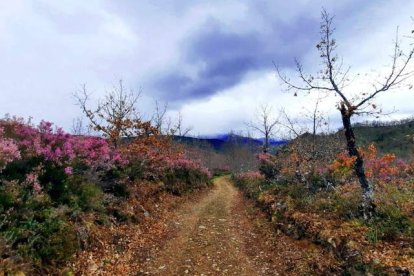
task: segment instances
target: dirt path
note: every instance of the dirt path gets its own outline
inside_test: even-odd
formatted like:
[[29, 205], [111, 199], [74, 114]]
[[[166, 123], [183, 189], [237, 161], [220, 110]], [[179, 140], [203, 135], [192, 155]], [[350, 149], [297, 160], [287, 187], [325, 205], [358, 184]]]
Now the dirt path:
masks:
[[171, 223], [176, 227], [175, 235], [165, 245], [154, 252], [146, 261], [139, 275], [264, 275], [308, 275], [315, 271], [326, 271], [326, 262], [334, 259], [320, 249], [305, 242], [297, 241], [276, 232], [256, 209], [243, 198], [240, 193], [231, 183], [229, 178], [222, 177], [215, 180], [215, 185], [211, 192], [198, 202], [184, 204], [172, 217]]

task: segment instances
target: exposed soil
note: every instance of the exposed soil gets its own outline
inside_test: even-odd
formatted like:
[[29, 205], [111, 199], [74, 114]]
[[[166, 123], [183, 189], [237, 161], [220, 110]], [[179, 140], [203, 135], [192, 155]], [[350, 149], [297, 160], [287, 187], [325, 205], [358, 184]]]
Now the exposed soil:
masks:
[[296, 240], [277, 231], [260, 210], [251, 202], [243, 197], [240, 191], [233, 186], [229, 177], [221, 177], [214, 180], [214, 187], [210, 190], [200, 191], [184, 197], [177, 198], [165, 195], [151, 205], [158, 206], [151, 211], [151, 215], [137, 224], [126, 224], [110, 227], [103, 226], [96, 230], [95, 245], [88, 249], [79, 253], [72, 264], [67, 268], [79, 275], [335, 275], [340, 274], [339, 264], [332, 255], [320, 247], [304, 240]]
[[333, 275], [338, 273], [338, 264], [332, 256], [321, 248], [305, 241], [297, 241], [275, 230], [260, 211], [247, 201], [233, 185], [228, 177], [221, 177], [214, 181], [214, 188], [197, 202], [188, 202], [182, 205], [172, 216], [169, 222], [170, 232], [169, 240], [160, 246], [155, 246], [143, 262], [136, 274], [141, 275], [282, 275], [317, 275], [326, 274]]

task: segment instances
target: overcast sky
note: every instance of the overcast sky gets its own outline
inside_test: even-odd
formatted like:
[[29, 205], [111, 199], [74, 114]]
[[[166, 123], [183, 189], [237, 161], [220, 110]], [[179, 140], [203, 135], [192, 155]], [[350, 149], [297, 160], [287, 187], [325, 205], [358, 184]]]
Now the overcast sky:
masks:
[[[132, 90], [142, 90], [139, 106], [141, 114], [150, 117], [154, 108], [154, 100], [169, 103], [169, 116], [174, 117], [180, 111], [187, 126], [193, 126], [192, 135], [209, 135], [245, 129], [244, 122], [253, 120], [256, 108], [262, 104], [272, 104], [275, 110], [284, 107], [291, 116], [300, 119], [303, 107], [311, 105], [313, 97], [305, 96], [294, 97], [291, 93], [285, 93], [276, 77], [272, 61], [276, 63], [288, 74], [293, 73], [294, 57], [302, 60], [306, 71], [315, 72], [320, 64], [315, 46], [319, 37], [320, 12], [322, 7], [335, 16], [336, 34], [339, 53], [355, 73], [380, 72], [388, 64], [397, 25], [401, 35], [408, 35], [413, 27], [414, 0], [341, 0], [323, 1], [313, 0], [273, 1], [251, 0], [190, 1], [186, 0], [145, 1], [96, 1], [92, 0], [0, 1], [0, 113], [50, 120], [70, 131], [73, 119], [82, 115], [72, 96], [84, 83], [94, 99], [98, 99], [120, 79]], [[378, 97], [378, 103], [383, 105], [386, 110], [397, 109], [392, 118], [403, 118], [414, 114], [414, 92], [402, 90]], [[335, 99], [327, 99], [322, 108], [328, 113], [333, 126], [338, 126], [339, 113], [334, 107]], [[370, 83], [359, 81], [357, 86], [369, 88]]]

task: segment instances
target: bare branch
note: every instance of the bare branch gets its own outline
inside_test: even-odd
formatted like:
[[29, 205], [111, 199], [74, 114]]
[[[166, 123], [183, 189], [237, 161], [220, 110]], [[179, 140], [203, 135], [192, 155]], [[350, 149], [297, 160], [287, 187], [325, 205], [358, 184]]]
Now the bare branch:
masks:
[[[414, 75], [413, 71], [406, 72], [407, 68], [411, 61], [413, 57], [414, 53], [414, 48], [412, 48], [408, 55], [405, 56], [402, 52], [400, 48], [400, 44], [398, 38], [398, 31], [397, 29], [396, 40], [394, 46], [394, 53], [393, 51], [391, 70], [386, 79], [386, 80], [379, 89], [377, 89], [368, 96], [359, 102], [355, 107], [358, 108], [365, 104], [374, 98], [378, 94], [389, 90], [397, 87], [404, 82]], [[399, 61], [404, 57], [406, 58], [400, 62], [403, 64], [398, 68]]]
[[279, 122], [279, 117], [277, 118], [272, 117], [272, 107], [269, 105], [261, 105], [257, 113], [257, 117], [256, 122], [250, 122], [246, 123], [246, 126], [258, 132], [264, 136], [263, 151], [267, 152], [269, 148], [270, 140], [274, 135], [276, 131], [276, 128]]
[[[152, 117], [151, 120], [160, 133], [163, 133], [164, 131], [163, 126], [164, 128], [165, 120], [165, 116], [167, 112], [168, 108], [168, 102], [164, 103], [164, 105], [160, 106], [160, 104], [156, 99], [155, 102], [155, 112]], [[169, 131], [169, 128], [167, 128], [166, 133], [170, 132]]]
[[101, 132], [104, 136], [109, 138], [116, 147], [122, 137], [129, 137], [135, 135], [140, 135], [143, 133], [138, 133], [146, 130], [136, 125], [144, 126], [144, 123], [140, 119], [136, 110], [136, 104], [141, 93], [135, 93], [132, 91], [126, 92], [122, 82], [120, 80], [118, 86], [115, 86], [112, 90], [107, 92], [103, 100], [98, 103], [96, 109], [93, 110], [88, 107], [89, 97], [86, 87], [86, 85], [83, 85], [81, 90], [74, 94], [76, 100], [82, 111], [88, 119], [91, 125], [96, 131]]

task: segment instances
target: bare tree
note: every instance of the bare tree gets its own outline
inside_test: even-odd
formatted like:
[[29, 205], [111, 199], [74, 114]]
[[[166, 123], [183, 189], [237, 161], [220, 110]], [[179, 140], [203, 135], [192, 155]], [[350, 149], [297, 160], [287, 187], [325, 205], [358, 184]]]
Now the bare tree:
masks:
[[291, 80], [276, 67], [279, 77], [287, 87], [288, 90], [292, 90], [296, 93], [300, 91], [323, 91], [338, 96], [340, 100], [337, 106], [340, 112], [344, 129], [348, 152], [350, 156], [355, 157], [354, 170], [358, 178], [363, 191], [363, 201], [362, 205], [363, 215], [365, 219], [371, 218], [375, 210], [375, 206], [373, 202], [374, 191], [372, 185], [367, 179], [364, 168], [364, 161], [357, 149], [356, 139], [351, 122], [351, 118], [355, 115], [368, 114], [380, 114], [382, 113], [373, 102], [374, 98], [380, 94], [402, 86], [413, 74], [408, 68], [414, 53], [414, 48], [412, 45], [408, 53], [402, 50], [398, 34], [394, 43], [394, 49], [392, 54], [391, 65], [387, 74], [372, 84], [372, 90], [358, 93], [354, 96], [348, 91], [350, 80], [348, 76], [350, 68], [344, 68], [343, 63], [336, 53], [337, 44], [333, 36], [335, 30], [333, 26], [333, 18], [324, 9], [322, 12], [320, 29], [321, 39], [316, 46], [319, 52], [322, 62], [323, 68], [315, 75], [309, 75], [305, 73], [300, 62], [296, 60], [296, 68], [301, 84], [297, 84]]
[[257, 115], [256, 121], [247, 123], [248, 127], [260, 133], [264, 138], [262, 151], [265, 153], [269, 152], [270, 139], [274, 136], [279, 119], [274, 117], [272, 113], [272, 107], [269, 105], [262, 105], [259, 109]]
[[91, 127], [85, 126], [84, 121], [82, 117], [78, 117], [74, 119], [73, 119], [72, 123], [71, 132], [72, 134], [77, 135], [89, 135], [91, 131], [90, 128]]
[[98, 103], [95, 109], [91, 109], [88, 107], [89, 99], [89, 95], [84, 84], [81, 90], [74, 94], [78, 104], [89, 121], [92, 127], [97, 131], [102, 132], [105, 137], [108, 137], [116, 148], [119, 144], [121, 138], [137, 135], [136, 131], [146, 129], [140, 126], [138, 128], [137, 125], [143, 123], [139, 118], [136, 108], [136, 104], [141, 93], [135, 93], [132, 91], [126, 91], [121, 80], [117, 86], [116, 86], [104, 96], [104, 99]]
[[[290, 138], [294, 139], [306, 133], [310, 134], [312, 138], [311, 152], [316, 152], [316, 142], [317, 134], [322, 132], [329, 133], [329, 125], [327, 115], [323, 113], [320, 109], [320, 105], [323, 99], [323, 97], [319, 94], [313, 106], [309, 108], [305, 106], [303, 108], [304, 112], [302, 112], [298, 115], [305, 120], [301, 123], [296, 119], [291, 118], [283, 107], [280, 111], [280, 116], [279, 125], [283, 127], [288, 130]], [[308, 104], [309, 107], [312, 104]]]
[[191, 132], [193, 128], [191, 126], [189, 127], [184, 127], [183, 122], [183, 117], [181, 112], [179, 112], [178, 115], [177, 121], [174, 127], [173, 128], [172, 133], [175, 135], [182, 136], [186, 136]]
[[[165, 118], [168, 108], [168, 103], [165, 103], [161, 106], [159, 102], [156, 99], [155, 104], [155, 111], [153, 115], [151, 120], [153, 124], [161, 134], [168, 133], [170, 128], [167, 119]], [[165, 128], [164, 124], [167, 124], [167, 128]]]

